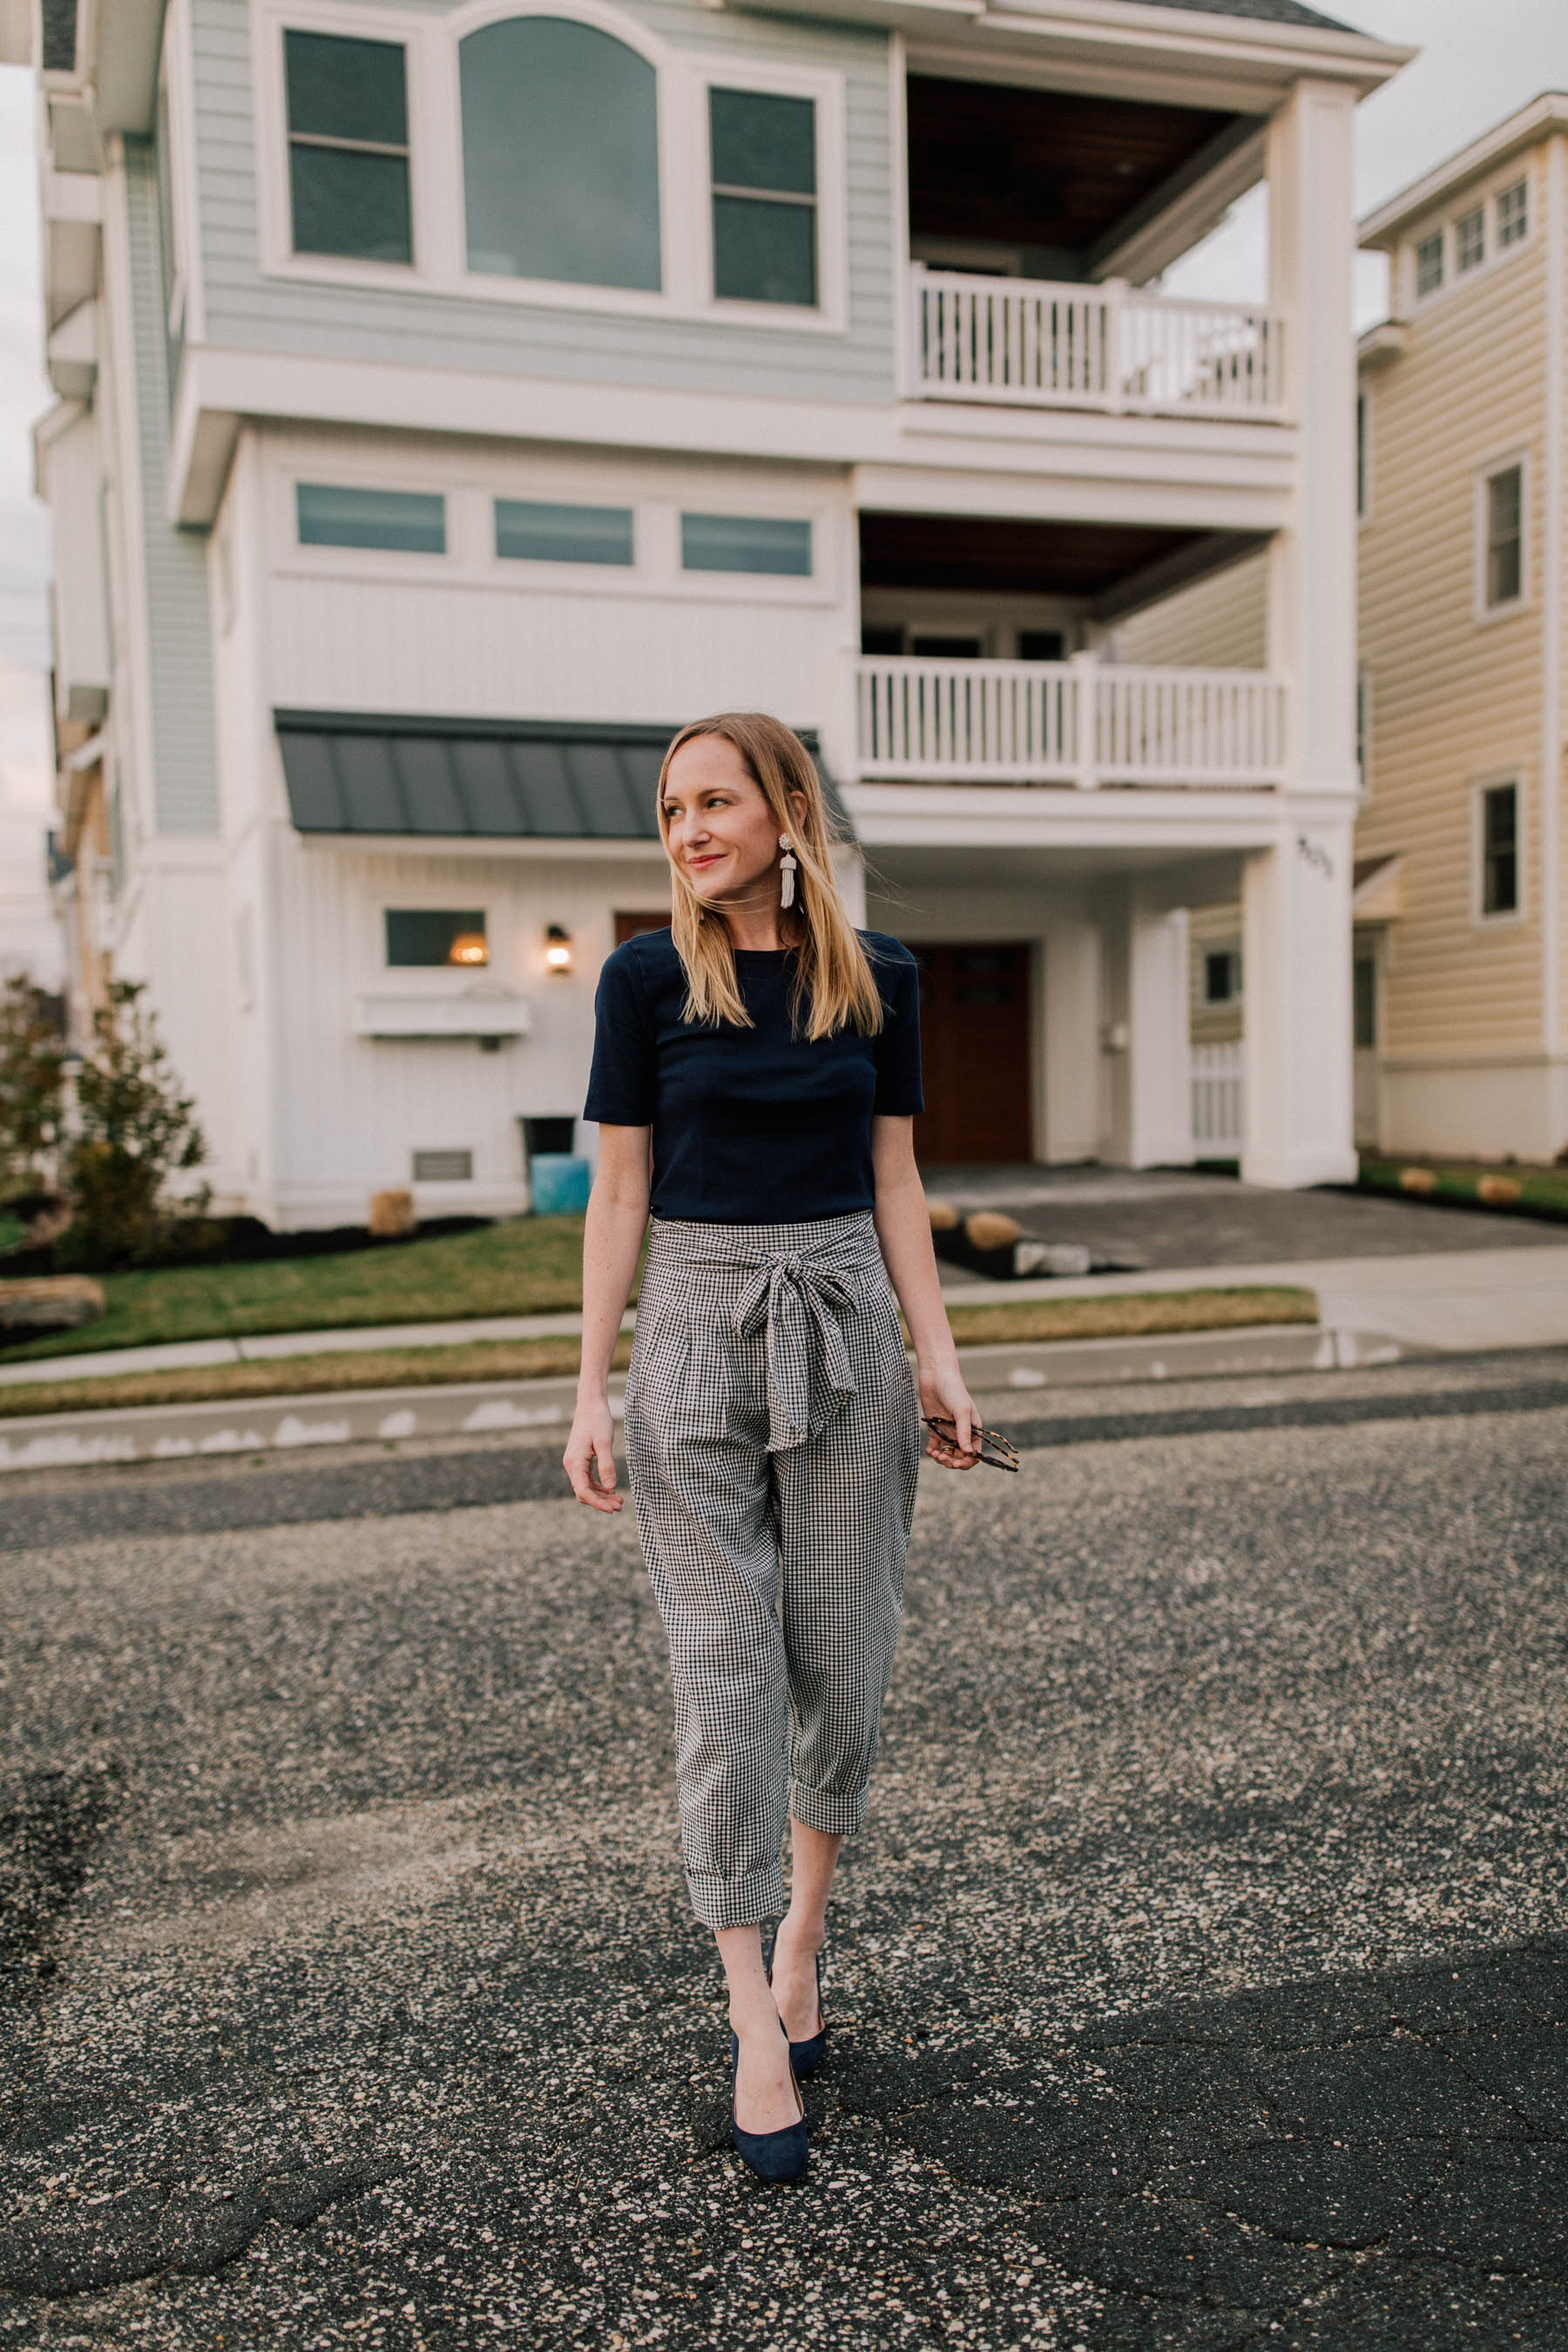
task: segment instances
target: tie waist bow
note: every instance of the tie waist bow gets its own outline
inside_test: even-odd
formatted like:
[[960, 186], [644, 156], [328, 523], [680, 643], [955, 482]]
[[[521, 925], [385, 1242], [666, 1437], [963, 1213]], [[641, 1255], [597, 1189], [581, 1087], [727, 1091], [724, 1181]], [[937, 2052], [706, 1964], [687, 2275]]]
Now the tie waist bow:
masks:
[[857, 1389], [839, 1315], [856, 1304], [858, 1292], [850, 1273], [795, 1251], [767, 1257], [754, 1269], [731, 1310], [732, 1326], [739, 1337], [750, 1337], [765, 1325], [770, 1454], [791, 1450], [821, 1433]]

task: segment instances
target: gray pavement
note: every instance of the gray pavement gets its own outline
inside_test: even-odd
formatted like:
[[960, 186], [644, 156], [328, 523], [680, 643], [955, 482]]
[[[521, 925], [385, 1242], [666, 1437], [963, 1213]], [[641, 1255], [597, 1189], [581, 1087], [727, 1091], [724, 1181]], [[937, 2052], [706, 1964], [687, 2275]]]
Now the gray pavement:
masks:
[[[688, 1917], [678, 1874], [663, 1654], [631, 1530], [552, 1500], [484, 1498], [477, 1465], [547, 1494], [554, 1446], [489, 1439], [384, 1461], [365, 1446], [326, 1466], [187, 1466], [22, 1481], [7, 1501], [55, 1511], [0, 1562], [8, 1638], [0, 1657], [0, 2345], [111, 2347], [1041, 2345], [1102, 2352], [1560, 2347], [1568, 2268], [1568, 1854], [1563, 1848], [1567, 1361], [1519, 1355], [1301, 1380], [1076, 1393], [1038, 1410], [1019, 1477], [926, 1475], [872, 1822], [848, 1853], [828, 1966], [829, 2062], [809, 2094], [814, 2168], [797, 2191], [762, 2190], [726, 2150], [724, 2027], [710, 1947]], [[91, 1526], [92, 1496], [141, 1496], [145, 1533]]]

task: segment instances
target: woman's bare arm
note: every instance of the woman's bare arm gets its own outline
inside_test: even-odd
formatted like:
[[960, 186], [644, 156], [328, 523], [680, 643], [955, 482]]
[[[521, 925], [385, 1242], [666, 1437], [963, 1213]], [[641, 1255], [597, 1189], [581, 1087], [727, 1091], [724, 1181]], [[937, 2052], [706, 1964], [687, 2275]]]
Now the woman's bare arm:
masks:
[[604, 1512], [620, 1512], [624, 1503], [617, 1493], [607, 1387], [609, 1372], [647, 1223], [649, 1196], [649, 1129], [602, 1126], [598, 1165], [586, 1215], [584, 1242], [584, 1330], [577, 1402], [563, 1463], [577, 1499]]
[[885, 1264], [914, 1343], [922, 1414], [945, 1417], [954, 1423], [956, 1445], [931, 1433], [927, 1450], [943, 1466], [970, 1469], [975, 1465], [979, 1417], [962, 1374], [942, 1298], [931, 1234], [929, 1211], [914, 1159], [911, 1118], [877, 1116], [872, 1124], [876, 1227]]

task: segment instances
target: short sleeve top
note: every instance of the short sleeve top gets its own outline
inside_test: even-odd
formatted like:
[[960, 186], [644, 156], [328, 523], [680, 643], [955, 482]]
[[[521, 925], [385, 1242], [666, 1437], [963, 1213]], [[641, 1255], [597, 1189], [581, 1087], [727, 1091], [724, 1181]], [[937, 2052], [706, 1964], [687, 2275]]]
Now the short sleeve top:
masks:
[[851, 1213], [875, 1206], [871, 1121], [876, 1115], [910, 1116], [921, 1110], [918, 974], [914, 959], [898, 940], [868, 931], [860, 934], [884, 1006], [884, 1028], [870, 1037], [850, 1028], [815, 1042], [795, 1033], [790, 1003], [795, 976], [794, 950], [735, 951], [737, 982], [753, 1026], [704, 1027], [683, 1019], [687, 978], [668, 929], [637, 935], [616, 950], [604, 965], [597, 992], [595, 1043], [584, 1117], [592, 1121], [652, 1129], [652, 1212], [659, 1218], [737, 1223], [788, 1223]]

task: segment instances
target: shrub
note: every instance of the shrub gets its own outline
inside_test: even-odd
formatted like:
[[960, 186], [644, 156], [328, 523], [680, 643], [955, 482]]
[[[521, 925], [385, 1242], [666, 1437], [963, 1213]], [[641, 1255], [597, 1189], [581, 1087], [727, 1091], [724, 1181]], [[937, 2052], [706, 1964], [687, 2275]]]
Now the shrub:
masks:
[[71, 1210], [71, 1223], [56, 1245], [58, 1265], [96, 1269], [146, 1263], [165, 1251], [187, 1219], [205, 1217], [211, 1192], [205, 1185], [174, 1207], [165, 1196], [169, 1177], [200, 1167], [206, 1156], [205, 1139], [157, 1035], [153, 1015], [142, 1003], [145, 983], [110, 982], [108, 1003], [94, 1015], [92, 1046], [76, 1076], [76, 1127], [66, 1153], [64, 1189]]
[[50, 1192], [59, 1139], [63, 1090], [64, 1044], [49, 1000], [25, 977], [8, 979], [0, 993], [0, 1200], [19, 1201]]

